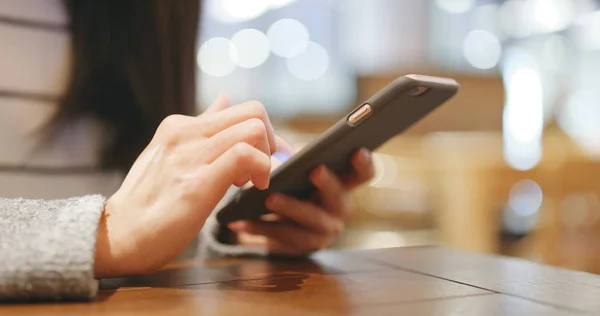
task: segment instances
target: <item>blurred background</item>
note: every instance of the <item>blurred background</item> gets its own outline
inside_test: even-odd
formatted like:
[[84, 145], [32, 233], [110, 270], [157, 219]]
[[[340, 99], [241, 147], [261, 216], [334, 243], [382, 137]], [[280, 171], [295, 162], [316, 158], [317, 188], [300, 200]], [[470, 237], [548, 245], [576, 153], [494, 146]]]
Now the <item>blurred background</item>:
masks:
[[354, 193], [359, 209], [335, 247], [353, 249], [442, 244], [469, 250], [515, 256], [573, 269], [600, 273], [600, 59], [600, 1], [589, 0], [208, 0], [204, 7], [197, 61], [199, 78], [198, 103], [202, 109], [221, 92], [227, 92], [236, 103], [256, 98], [265, 104], [280, 133], [299, 146], [306, 144], [360, 103], [398, 76], [412, 73], [453, 77], [463, 86], [456, 97], [405, 133], [386, 144], [375, 155], [377, 174], [371, 183]]

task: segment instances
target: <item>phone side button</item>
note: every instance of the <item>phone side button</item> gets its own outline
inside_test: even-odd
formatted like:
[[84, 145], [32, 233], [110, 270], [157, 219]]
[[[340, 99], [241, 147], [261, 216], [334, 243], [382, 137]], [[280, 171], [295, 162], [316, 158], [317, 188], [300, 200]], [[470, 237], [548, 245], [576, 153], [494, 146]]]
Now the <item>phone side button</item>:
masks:
[[359, 123], [363, 119], [368, 116], [371, 112], [371, 106], [368, 104], [364, 104], [358, 109], [354, 112], [348, 117], [348, 121], [351, 125], [355, 125]]

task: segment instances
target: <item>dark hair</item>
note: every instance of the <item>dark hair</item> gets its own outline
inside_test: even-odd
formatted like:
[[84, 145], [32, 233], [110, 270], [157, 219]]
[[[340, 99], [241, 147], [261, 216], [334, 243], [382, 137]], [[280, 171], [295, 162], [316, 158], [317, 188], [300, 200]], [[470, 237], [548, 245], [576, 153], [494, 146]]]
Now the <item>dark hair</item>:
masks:
[[145, 146], [151, 139], [162, 119], [171, 114], [195, 114], [196, 77], [195, 55], [200, 9], [200, 0], [64, 0], [69, 22], [72, 44], [71, 77], [57, 113], [49, 124], [53, 134], [64, 126], [79, 118], [90, 117], [100, 121], [106, 132], [100, 157], [101, 167], [108, 169], [128, 170]]

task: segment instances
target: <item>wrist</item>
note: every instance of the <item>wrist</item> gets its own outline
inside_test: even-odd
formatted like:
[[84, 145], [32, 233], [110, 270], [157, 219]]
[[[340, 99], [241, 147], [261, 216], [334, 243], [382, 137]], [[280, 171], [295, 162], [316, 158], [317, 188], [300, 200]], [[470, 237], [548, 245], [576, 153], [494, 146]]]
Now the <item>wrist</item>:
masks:
[[106, 202], [103, 208], [98, 227], [96, 240], [94, 262], [94, 275], [98, 278], [105, 277], [110, 275], [109, 270], [111, 263], [111, 253], [110, 240], [108, 232], [107, 221], [108, 214], [106, 210], [107, 206]]
[[95, 252], [95, 258], [94, 273], [96, 278], [121, 276], [129, 273], [120, 267], [125, 265], [124, 260], [125, 256], [118, 246], [117, 242], [119, 239], [115, 231], [116, 222], [114, 210], [115, 206], [111, 198], [105, 203], [99, 223], [98, 227]]

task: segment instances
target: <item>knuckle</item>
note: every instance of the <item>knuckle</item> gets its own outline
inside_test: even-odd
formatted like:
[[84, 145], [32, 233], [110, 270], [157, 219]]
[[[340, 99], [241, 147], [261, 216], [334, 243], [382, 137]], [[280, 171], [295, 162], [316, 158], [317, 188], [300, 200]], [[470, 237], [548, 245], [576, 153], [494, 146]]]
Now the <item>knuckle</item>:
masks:
[[176, 114], [172, 115], [170, 115], [164, 118], [160, 124], [160, 127], [169, 129], [174, 128], [181, 125], [183, 120], [184, 120], [185, 116]]
[[253, 147], [246, 143], [241, 142], [243, 143], [236, 143], [232, 148], [233, 153], [237, 162], [240, 163], [245, 163], [249, 161], [252, 156], [252, 149]]
[[181, 115], [170, 115], [163, 120], [159, 126], [157, 134], [169, 145], [176, 145], [177, 141], [181, 139], [182, 135], [181, 131], [185, 120], [185, 116]]
[[248, 129], [248, 137], [249, 137], [253, 139], [257, 139], [264, 138], [266, 131], [266, 127], [263, 121], [257, 118], [252, 118], [247, 121]]
[[260, 155], [258, 149], [247, 143], [243, 142], [239, 142], [232, 147], [235, 162], [239, 168], [246, 170], [252, 169], [254, 171], [267, 173], [270, 172], [271, 167], [270, 163], [270, 157], [264, 154]]
[[252, 109], [253, 112], [258, 114], [262, 114], [266, 112], [266, 108], [265, 107], [261, 102], [254, 100], [248, 102], [248, 106]]
[[345, 225], [343, 221], [335, 221], [331, 228], [331, 232], [330, 230], [331, 235], [337, 236], [343, 232], [345, 228]]
[[262, 120], [266, 118], [267, 116], [267, 111], [265, 106], [261, 103], [257, 101], [251, 101], [249, 102], [248, 103], [248, 107], [249, 107], [253, 117], [258, 118]]

